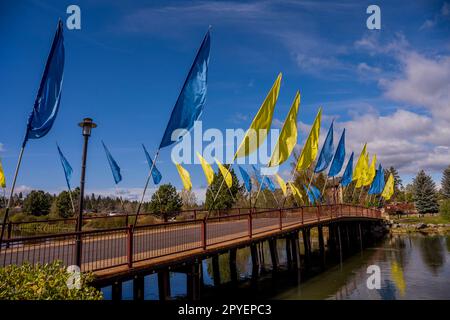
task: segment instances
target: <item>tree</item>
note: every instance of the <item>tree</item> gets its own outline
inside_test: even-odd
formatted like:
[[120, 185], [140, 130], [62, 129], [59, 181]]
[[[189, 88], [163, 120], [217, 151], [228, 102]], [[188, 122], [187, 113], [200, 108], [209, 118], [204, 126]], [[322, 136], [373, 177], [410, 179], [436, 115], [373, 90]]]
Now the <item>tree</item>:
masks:
[[152, 196], [151, 200], [148, 207], [151, 212], [164, 217], [166, 221], [169, 215], [170, 214], [176, 214], [181, 209], [182, 205], [182, 199], [177, 192], [175, 187], [169, 183], [161, 185], [158, 189]]
[[402, 193], [403, 185], [401, 178], [397, 170], [392, 165], [389, 169], [385, 169], [384, 174], [385, 172], [385, 181], [388, 177], [391, 172], [394, 178], [394, 194], [393, 194], [391, 199], [394, 200], [400, 200], [404, 201], [404, 197]]
[[73, 216], [74, 214], [71, 201], [70, 196], [68, 191], [62, 191], [56, 198], [53, 202], [51, 209], [52, 216], [56, 216], [62, 218], [67, 218]]
[[431, 177], [424, 172], [424, 170], [421, 170], [413, 181], [413, 196], [416, 209], [420, 213], [434, 213], [438, 212], [439, 208], [437, 200], [437, 196], [435, 184]]
[[[222, 173], [218, 172], [214, 174], [213, 182], [211, 184], [207, 189], [206, 194], [205, 206], [208, 210], [211, 209], [228, 209], [232, 207], [236, 200], [238, 194], [243, 192], [243, 187], [240, 183], [233, 169], [229, 165], [225, 165], [228, 169], [231, 175], [232, 179], [232, 185], [229, 189], [223, 179]], [[219, 190], [219, 187], [220, 191], [215, 201], [213, 201], [216, 195]], [[223, 188], [220, 188], [221, 184]]]
[[441, 189], [441, 193], [443, 194], [444, 198], [450, 198], [450, 165], [443, 171], [443, 175], [441, 183], [442, 188]]
[[41, 190], [32, 190], [27, 196], [24, 201], [24, 212], [35, 216], [46, 215], [49, 213], [51, 207], [52, 201], [52, 196], [48, 193]]

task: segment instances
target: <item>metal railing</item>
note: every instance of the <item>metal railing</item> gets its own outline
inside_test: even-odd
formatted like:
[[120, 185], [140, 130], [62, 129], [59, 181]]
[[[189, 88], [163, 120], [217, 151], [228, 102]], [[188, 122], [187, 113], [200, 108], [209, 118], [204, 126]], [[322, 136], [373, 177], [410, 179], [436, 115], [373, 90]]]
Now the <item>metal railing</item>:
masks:
[[195, 250], [199, 252], [206, 250], [215, 246], [272, 234], [291, 228], [347, 217], [381, 218], [380, 210], [351, 205], [340, 204], [336, 205], [307, 206], [295, 208], [256, 210], [198, 219], [143, 225], [139, 225], [134, 229], [130, 226], [106, 229], [12, 238], [5, 240], [0, 252], [0, 266], [12, 264], [33, 263], [46, 263], [61, 259], [65, 265], [75, 264], [76, 246], [76, 237], [81, 235], [82, 243], [82, 263], [81, 270], [86, 271], [97, 271], [110, 268], [124, 266], [132, 267], [136, 263], [164, 257], [170, 255], [180, 254]]

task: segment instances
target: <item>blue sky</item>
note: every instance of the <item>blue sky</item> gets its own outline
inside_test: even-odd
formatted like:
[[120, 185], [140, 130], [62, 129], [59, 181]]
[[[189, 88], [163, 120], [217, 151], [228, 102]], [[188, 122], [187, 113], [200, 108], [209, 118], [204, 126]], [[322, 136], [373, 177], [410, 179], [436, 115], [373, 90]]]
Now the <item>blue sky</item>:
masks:
[[[8, 183], [12, 178], [28, 114], [32, 107], [58, 18], [67, 19], [67, 5], [76, 4], [81, 7], [81, 30], [65, 30], [66, 63], [60, 111], [52, 131], [42, 139], [29, 141], [18, 181], [18, 190], [43, 189], [56, 193], [66, 187], [55, 144], [57, 140], [74, 169], [73, 185], [79, 180], [82, 139], [77, 123], [84, 117], [91, 116], [98, 125], [90, 140], [86, 191], [114, 195], [113, 180], [101, 144], [102, 138], [121, 167], [124, 179], [118, 187], [131, 198], [138, 194], [145, 181], [147, 166], [141, 143], [152, 153], [159, 143], [162, 133], [187, 72], [208, 26], [212, 26], [208, 95], [202, 118], [204, 128], [247, 128], [278, 73], [283, 71], [283, 80], [274, 116], [274, 127], [280, 127], [297, 89], [301, 91], [299, 149], [303, 144], [318, 107], [323, 106], [323, 136], [332, 118], [336, 119], [336, 144], [342, 128], [347, 128], [347, 148], [358, 153], [366, 140], [370, 154], [376, 153], [383, 166], [395, 165], [407, 182], [422, 167], [439, 182], [442, 169], [450, 163], [450, 3], [443, 1], [377, 1], [381, 9], [381, 30], [368, 30], [366, 8], [373, 2], [357, 1], [332, 2], [302, 1], [192, 1], [47, 1], [5, 1], [0, 3], [0, 26], [2, 42], [0, 53], [0, 152]], [[163, 175], [163, 182], [170, 182], [182, 188], [168, 148], [162, 152], [158, 166]], [[185, 165], [192, 175], [194, 188], [201, 199], [205, 182], [199, 165]], [[280, 168], [284, 176], [288, 175], [288, 164]]]

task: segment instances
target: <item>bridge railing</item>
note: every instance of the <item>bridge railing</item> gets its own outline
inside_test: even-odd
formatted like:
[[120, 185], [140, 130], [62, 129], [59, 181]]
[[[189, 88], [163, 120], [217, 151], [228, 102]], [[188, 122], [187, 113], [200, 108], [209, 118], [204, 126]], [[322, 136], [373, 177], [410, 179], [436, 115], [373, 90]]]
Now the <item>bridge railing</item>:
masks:
[[264, 210], [226, 215], [200, 219], [143, 225], [139, 225], [133, 230], [132, 226], [59, 234], [22, 237], [5, 240], [0, 252], [0, 267], [11, 264], [36, 263], [48, 263], [55, 260], [60, 260], [66, 265], [76, 264], [76, 243], [77, 237], [82, 239], [82, 271], [96, 271], [116, 267], [126, 266], [131, 267], [137, 263], [194, 250], [204, 250], [233, 241], [261, 236], [294, 227], [344, 217], [362, 217], [381, 218], [380, 211], [359, 206], [343, 205], [323, 205], [292, 208]]

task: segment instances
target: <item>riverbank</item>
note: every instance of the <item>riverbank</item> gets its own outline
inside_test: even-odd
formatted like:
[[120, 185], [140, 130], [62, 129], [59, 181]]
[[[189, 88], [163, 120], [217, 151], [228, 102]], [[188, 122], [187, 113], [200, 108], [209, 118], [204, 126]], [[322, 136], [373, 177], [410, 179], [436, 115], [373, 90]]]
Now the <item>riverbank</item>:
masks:
[[412, 216], [389, 219], [390, 232], [393, 234], [397, 234], [414, 233], [416, 232], [428, 234], [443, 234], [450, 233], [450, 218], [440, 215], [431, 215], [429, 216]]

